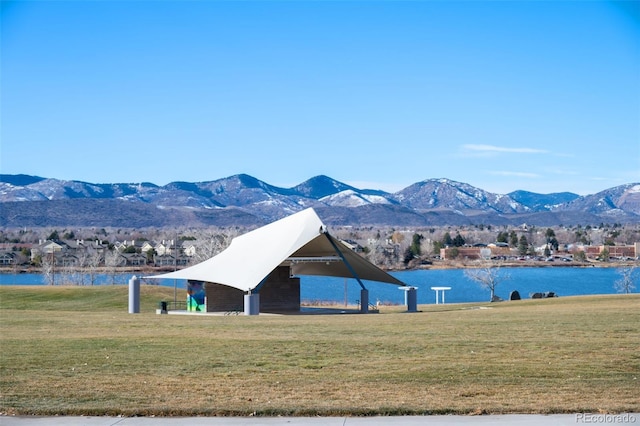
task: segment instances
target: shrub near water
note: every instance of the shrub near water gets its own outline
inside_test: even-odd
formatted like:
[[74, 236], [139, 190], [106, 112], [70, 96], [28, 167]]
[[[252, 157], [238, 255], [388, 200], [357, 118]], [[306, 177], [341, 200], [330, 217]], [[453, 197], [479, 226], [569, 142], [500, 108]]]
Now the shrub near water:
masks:
[[640, 373], [640, 297], [636, 295], [563, 298], [489, 304], [457, 304], [421, 306], [424, 312], [408, 314], [400, 307], [382, 307], [379, 315], [204, 316], [155, 315], [158, 300], [173, 298], [173, 289], [142, 286], [142, 314], [127, 314], [127, 287], [93, 288], [0, 288], [0, 410], [9, 413], [35, 414], [212, 415], [311, 415], [463, 413], [639, 412], [638, 394]]

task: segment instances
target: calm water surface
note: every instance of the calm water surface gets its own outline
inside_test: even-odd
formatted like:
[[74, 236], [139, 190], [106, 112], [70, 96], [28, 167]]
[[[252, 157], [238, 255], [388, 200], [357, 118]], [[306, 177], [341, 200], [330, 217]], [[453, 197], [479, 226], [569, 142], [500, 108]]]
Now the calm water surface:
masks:
[[[516, 289], [523, 298], [529, 298], [531, 293], [552, 291], [561, 296], [601, 294], [616, 294], [614, 283], [621, 278], [617, 268], [593, 268], [547, 267], [529, 268], [502, 268], [499, 272], [507, 277], [496, 287], [496, 294], [504, 299], [508, 299], [510, 292]], [[452, 270], [425, 270], [394, 272], [390, 273], [408, 285], [418, 287], [418, 304], [435, 304], [435, 293], [430, 287], [439, 286], [452, 287], [446, 294], [446, 302], [457, 303], [488, 301], [490, 292], [464, 276], [464, 270], [454, 269]], [[360, 287], [356, 280], [340, 278], [301, 276], [301, 297], [303, 301], [321, 301], [342, 304], [346, 301], [353, 305], [360, 297]], [[364, 285], [369, 289], [369, 303], [403, 304], [405, 292], [394, 285], [365, 281]], [[43, 275], [38, 274], [0, 274], [0, 285], [44, 285]], [[125, 286], [134, 273], [111, 276], [101, 274], [95, 282], [101, 285], [109, 285], [113, 282]], [[144, 283], [175, 287], [186, 292], [186, 282], [182, 280], [143, 280]], [[635, 282], [637, 293], [639, 285]]]

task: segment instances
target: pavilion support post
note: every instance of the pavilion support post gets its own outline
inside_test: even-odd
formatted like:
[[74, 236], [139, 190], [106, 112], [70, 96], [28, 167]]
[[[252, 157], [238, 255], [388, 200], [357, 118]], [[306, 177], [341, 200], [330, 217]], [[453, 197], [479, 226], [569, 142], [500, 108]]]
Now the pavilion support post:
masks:
[[368, 313], [369, 309], [369, 292], [368, 290], [363, 288], [360, 293], [361, 293], [360, 300], [360, 312], [363, 313]]
[[244, 315], [259, 315], [260, 307], [259, 293], [248, 293], [244, 295]]
[[353, 276], [357, 281], [361, 287], [360, 304], [360, 313], [369, 313], [369, 292], [363, 284], [355, 270], [350, 264], [344, 255], [341, 251], [337, 246], [330, 235], [325, 231], [325, 235], [333, 247], [337, 254], [338, 254]]
[[404, 291], [404, 295], [405, 303], [408, 312], [417, 312], [417, 287], [410, 286], [406, 286], [398, 287], [399, 289]]
[[325, 235], [333, 247], [336, 252], [340, 257], [343, 262], [347, 267], [353, 276], [357, 281], [361, 287], [362, 290], [366, 290], [366, 289], [355, 270], [348, 261], [344, 255], [334, 242], [329, 234], [325, 231]]
[[417, 288], [415, 287], [409, 287], [406, 292], [406, 299], [407, 311], [410, 312], [417, 312]]

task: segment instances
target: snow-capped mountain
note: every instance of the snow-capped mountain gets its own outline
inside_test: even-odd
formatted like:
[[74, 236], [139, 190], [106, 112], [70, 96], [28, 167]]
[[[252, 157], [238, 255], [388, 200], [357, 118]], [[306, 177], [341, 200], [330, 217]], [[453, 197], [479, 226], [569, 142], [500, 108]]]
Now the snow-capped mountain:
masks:
[[0, 175], [0, 226], [164, 226], [168, 224], [193, 225], [242, 225], [267, 223], [308, 207], [322, 211], [328, 223], [366, 225], [435, 225], [528, 223], [545, 225], [578, 223], [591, 224], [611, 221], [629, 223], [640, 222], [640, 184], [628, 184], [583, 197], [571, 193], [541, 194], [519, 191], [508, 194], [494, 194], [468, 184], [446, 179], [425, 179], [393, 194], [377, 190], [359, 189], [325, 176], [317, 176], [291, 188], [276, 187], [244, 173], [207, 182], [173, 182], [161, 187], [152, 183], [125, 183], [101, 184], [53, 179], [24, 175]]
[[561, 211], [576, 211], [597, 214], [603, 214], [609, 216], [623, 216], [628, 213], [632, 213], [640, 215], [640, 184], [636, 183], [633, 183], [619, 186], [602, 191], [595, 194], [579, 197], [567, 203], [557, 206], [556, 210]]
[[400, 203], [415, 210], [424, 210], [441, 209], [459, 211], [474, 211], [493, 212], [505, 214], [512, 213], [522, 213], [532, 210], [527, 206], [518, 202], [508, 195], [494, 194], [472, 186], [468, 184], [445, 179], [428, 179], [412, 185], [394, 194], [394, 198]]

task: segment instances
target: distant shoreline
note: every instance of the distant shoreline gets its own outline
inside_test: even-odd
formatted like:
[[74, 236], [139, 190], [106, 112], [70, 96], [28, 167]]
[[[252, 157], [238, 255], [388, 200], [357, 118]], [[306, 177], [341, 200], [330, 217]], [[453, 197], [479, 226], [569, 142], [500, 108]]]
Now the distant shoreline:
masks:
[[[399, 272], [419, 270], [436, 270], [459, 269], [467, 269], [485, 267], [516, 268], [523, 267], [548, 268], [589, 268], [596, 267], [600, 268], [625, 267], [640, 267], [640, 261], [591, 262], [569, 262], [521, 261], [481, 263], [471, 261], [457, 261], [435, 261], [430, 264], [413, 267], [385, 268], [381, 268], [389, 272]], [[118, 268], [115, 272], [104, 267], [96, 268], [95, 272], [99, 274], [107, 274], [113, 272], [117, 274], [138, 273], [142, 275], [148, 275], [174, 271], [174, 267], [147, 267], [143, 268], [129, 267]], [[38, 267], [31, 266], [22, 268], [0, 267], [0, 274], [37, 274], [42, 273], [42, 269]]]
[[439, 261], [428, 265], [424, 265], [412, 268], [406, 268], [388, 269], [391, 271], [429, 270], [430, 269], [436, 270], [449, 269], [467, 269], [483, 267], [502, 267], [506, 268], [525, 267], [547, 268], [558, 267], [584, 268], [599, 267], [605, 268], [616, 267], [631, 267], [633, 266], [640, 267], [640, 261], [593, 262], [576, 262], [574, 261], [566, 262], [524, 261], [494, 262], [488, 263], [469, 261], [465, 262], [457, 261]]

